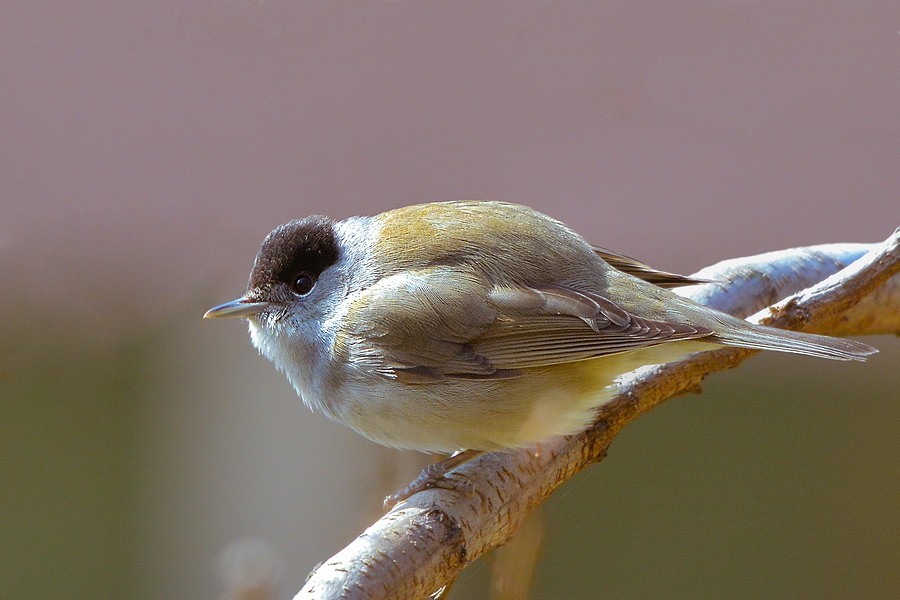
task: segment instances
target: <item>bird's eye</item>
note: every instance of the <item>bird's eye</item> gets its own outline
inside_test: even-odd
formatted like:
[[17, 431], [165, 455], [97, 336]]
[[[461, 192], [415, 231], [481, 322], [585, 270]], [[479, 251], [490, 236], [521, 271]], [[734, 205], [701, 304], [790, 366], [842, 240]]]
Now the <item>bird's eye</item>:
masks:
[[312, 289], [315, 283], [315, 278], [309, 273], [304, 271], [296, 275], [291, 284], [291, 288], [294, 293], [301, 296], [307, 295]]

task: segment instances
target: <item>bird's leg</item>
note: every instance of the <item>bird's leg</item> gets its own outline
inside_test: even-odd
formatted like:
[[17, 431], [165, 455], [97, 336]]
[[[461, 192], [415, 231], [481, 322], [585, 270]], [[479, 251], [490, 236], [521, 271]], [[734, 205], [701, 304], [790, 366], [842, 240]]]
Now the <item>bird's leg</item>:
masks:
[[459, 491], [465, 493], [471, 491], [471, 483], [458, 479], [452, 479], [446, 476], [450, 471], [483, 453], [483, 451], [475, 450], [463, 450], [455, 453], [448, 458], [428, 466], [405, 488], [385, 498], [384, 507], [386, 511], [391, 509], [397, 504], [417, 493], [432, 488], [439, 488]]

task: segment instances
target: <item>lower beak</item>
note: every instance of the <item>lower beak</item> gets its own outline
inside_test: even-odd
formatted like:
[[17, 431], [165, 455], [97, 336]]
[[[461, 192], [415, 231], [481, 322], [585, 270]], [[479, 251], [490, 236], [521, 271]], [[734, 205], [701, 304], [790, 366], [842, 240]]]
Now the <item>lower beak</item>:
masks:
[[241, 298], [219, 305], [208, 310], [203, 316], [203, 318], [221, 318], [244, 317], [251, 317], [273, 306], [268, 302], [257, 302], [242, 296]]

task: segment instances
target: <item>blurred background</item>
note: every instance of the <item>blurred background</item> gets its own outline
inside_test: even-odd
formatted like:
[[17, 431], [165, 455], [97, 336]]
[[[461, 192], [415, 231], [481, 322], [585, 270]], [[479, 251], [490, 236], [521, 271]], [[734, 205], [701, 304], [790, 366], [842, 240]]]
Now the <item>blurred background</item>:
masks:
[[[303, 407], [283, 378], [252, 349], [243, 323], [201, 321], [204, 310], [241, 294], [259, 242], [275, 225], [314, 212], [343, 218], [433, 199], [490, 198], [525, 203], [569, 223], [590, 240], [668, 270], [691, 272], [724, 258], [830, 241], [882, 241], [900, 222], [900, 4], [894, 1], [518, 2], [84, 2], [4, 1], [0, 29], [0, 407], [0, 573], [4, 598], [288, 598], [311, 571], [380, 514], [381, 498], [409, 479], [428, 457], [382, 449]], [[894, 336], [868, 339], [883, 352], [866, 364], [825, 364], [806, 358], [758, 355], [738, 370], [709, 378], [702, 395], [674, 399], [627, 428], [604, 461], [561, 489], [527, 530], [536, 559], [531, 598], [899, 597], [900, 593], [898, 342]], [[452, 597], [484, 598], [528, 583], [525, 576], [495, 577], [497, 558], [472, 566]]]

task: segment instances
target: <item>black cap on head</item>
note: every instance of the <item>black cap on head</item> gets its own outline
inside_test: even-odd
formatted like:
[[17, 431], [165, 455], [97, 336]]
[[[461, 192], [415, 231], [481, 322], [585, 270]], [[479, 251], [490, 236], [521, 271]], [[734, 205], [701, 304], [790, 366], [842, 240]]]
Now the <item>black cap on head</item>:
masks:
[[278, 227], [269, 234], [263, 242], [256, 257], [248, 286], [249, 290], [258, 289], [268, 289], [275, 282], [290, 283], [298, 273], [305, 271], [316, 277], [329, 266], [336, 262], [340, 254], [334, 228], [334, 221], [327, 217], [316, 215], [289, 222]]

